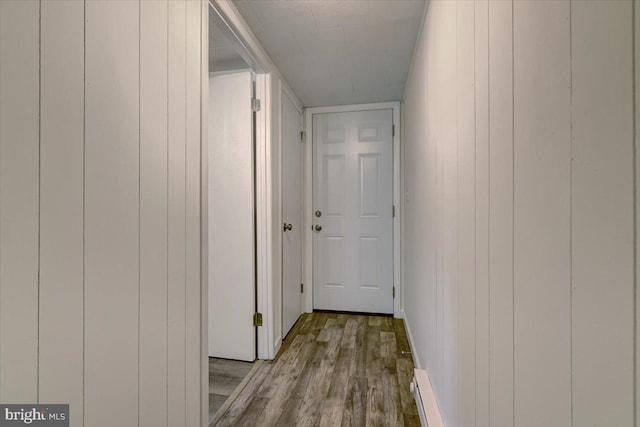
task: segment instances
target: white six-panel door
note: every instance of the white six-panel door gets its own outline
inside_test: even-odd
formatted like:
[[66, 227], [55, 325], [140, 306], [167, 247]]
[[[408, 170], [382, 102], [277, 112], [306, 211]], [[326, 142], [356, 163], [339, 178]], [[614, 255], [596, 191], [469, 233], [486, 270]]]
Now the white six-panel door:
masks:
[[282, 185], [283, 248], [282, 329], [283, 327], [282, 337], [286, 336], [302, 312], [302, 296], [300, 288], [302, 280], [302, 148], [300, 136], [302, 125], [302, 116], [287, 95], [283, 91], [282, 98]]
[[393, 134], [393, 109], [365, 111], [314, 114], [312, 122], [314, 153], [313, 189], [314, 229], [314, 255], [313, 266], [314, 284], [313, 307], [319, 309], [393, 314]]

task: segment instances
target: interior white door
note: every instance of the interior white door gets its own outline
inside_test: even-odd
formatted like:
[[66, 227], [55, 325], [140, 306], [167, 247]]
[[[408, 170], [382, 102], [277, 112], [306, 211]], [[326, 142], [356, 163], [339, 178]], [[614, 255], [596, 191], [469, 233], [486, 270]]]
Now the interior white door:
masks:
[[302, 146], [300, 136], [302, 128], [302, 116], [287, 95], [283, 91], [282, 98], [282, 157], [281, 174], [282, 182], [283, 240], [282, 326], [283, 330], [283, 338], [290, 331], [302, 312], [302, 295], [301, 291], [302, 271], [302, 163]]
[[393, 314], [393, 167], [393, 109], [313, 114], [314, 169], [313, 173], [314, 201], [314, 308], [319, 309]]
[[254, 361], [256, 352], [256, 332], [252, 322], [255, 309], [254, 153], [251, 100], [252, 96], [252, 75], [249, 71], [210, 77], [209, 109], [208, 222], [209, 314], [209, 356], [249, 361]]

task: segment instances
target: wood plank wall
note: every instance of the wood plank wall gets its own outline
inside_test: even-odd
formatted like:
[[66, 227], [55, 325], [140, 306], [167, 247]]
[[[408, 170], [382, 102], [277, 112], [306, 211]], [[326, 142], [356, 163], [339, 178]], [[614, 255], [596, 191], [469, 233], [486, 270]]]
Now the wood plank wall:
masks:
[[[201, 1], [108, 1], [0, 1], [0, 403], [70, 403], [72, 426], [196, 426], [204, 424], [202, 404], [200, 244], [201, 39], [206, 27], [206, 8]], [[105, 415], [117, 412], [117, 422]]]
[[403, 160], [404, 311], [419, 366], [429, 370], [447, 426], [638, 425], [637, 400], [636, 300], [637, 176], [638, 77], [638, 2], [630, 0], [595, 1], [431, 1], [428, 6], [423, 31], [418, 41], [404, 99]]

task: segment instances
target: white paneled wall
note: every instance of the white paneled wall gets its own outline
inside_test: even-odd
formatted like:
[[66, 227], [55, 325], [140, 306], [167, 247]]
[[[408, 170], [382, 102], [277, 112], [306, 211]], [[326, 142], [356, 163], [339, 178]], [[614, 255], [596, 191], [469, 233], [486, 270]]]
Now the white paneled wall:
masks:
[[419, 366], [428, 370], [447, 426], [510, 426], [633, 425], [635, 410], [635, 304], [634, 213], [635, 193], [634, 147], [639, 117], [635, 107], [634, 50], [638, 45], [633, 1], [430, 1], [404, 98], [403, 167], [404, 311]]
[[38, 293], [39, 247], [39, 148], [40, 144], [39, 101], [39, 42], [40, 38], [39, 1], [29, 0], [22, 2], [0, 2], [0, 401], [8, 403], [37, 400], [38, 396]]
[[202, 31], [206, 31], [206, 5], [199, 1], [0, 1], [0, 403], [70, 403], [71, 426], [202, 426], [201, 306], [200, 265], [201, 62]]

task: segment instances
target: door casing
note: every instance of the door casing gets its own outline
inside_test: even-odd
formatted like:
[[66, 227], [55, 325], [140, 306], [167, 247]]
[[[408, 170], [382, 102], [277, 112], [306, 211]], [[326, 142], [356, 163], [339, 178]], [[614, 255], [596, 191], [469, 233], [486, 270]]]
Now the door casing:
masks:
[[401, 157], [400, 142], [400, 102], [387, 102], [385, 103], [359, 104], [340, 106], [306, 108], [304, 121], [305, 127], [304, 162], [304, 222], [303, 246], [304, 250], [303, 259], [303, 276], [305, 285], [304, 300], [304, 310], [309, 313], [313, 311], [313, 233], [312, 229], [313, 221], [313, 140], [312, 123], [314, 114], [348, 112], [387, 109], [393, 109], [393, 122], [395, 129], [393, 137], [393, 202], [395, 209], [395, 215], [393, 219], [393, 280], [395, 289], [394, 308], [394, 317], [403, 318], [402, 305], [401, 259], [400, 222], [401, 193], [400, 172]]
[[[291, 221], [286, 215], [285, 203], [287, 199], [285, 192], [285, 151], [287, 148], [284, 143], [285, 137], [284, 133], [285, 127], [284, 113], [285, 103], [289, 103], [299, 116], [299, 128], [298, 132], [302, 130], [304, 123], [304, 110], [287, 88], [283, 87], [281, 91], [281, 100], [280, 104], [281, 136], [280, 168], [281, 170], [281, 206], [282, 218], [284, 222]], [[295, 144], [299, 144], [300, 148], [299, 168], [300, 174], [298, 178], [300, 180], [299, 207], [299, 223], [293, 224], [296, 232], [299, 227], [300, 239], [300, 251], [303, 250], [304, 239], [303, 238], [304, 231], [303, 227], [304, 221], [302, 208], [304, 199], [303, 177], [304, 169], [303, 164], [304, 148], [299, 139], [299, 132], [295, 136], [296, 139]], [[290, 329], [286, 330], [285, 313], [286, 309], [285, 296], [287, 292], [286, 275], [286, 267], [291, 261], [285, 257], [285, 241], [287, 236], [287, 232], [281, 233], [282, 265], [282, 282], [281, 287], [282, 291], [281, 312], [281, 323], [282, 339], [285, 338]], [[298, 317], [304, 312], [303, 298], [303, 294], [296, 289], [297, 294], [296, 299], [299, 299], [299, 307], [300, 311]], [[303, 256], [300, 252], [300, 274], [299, 281], [301, 284], [303, 279], [302, 262]]]

